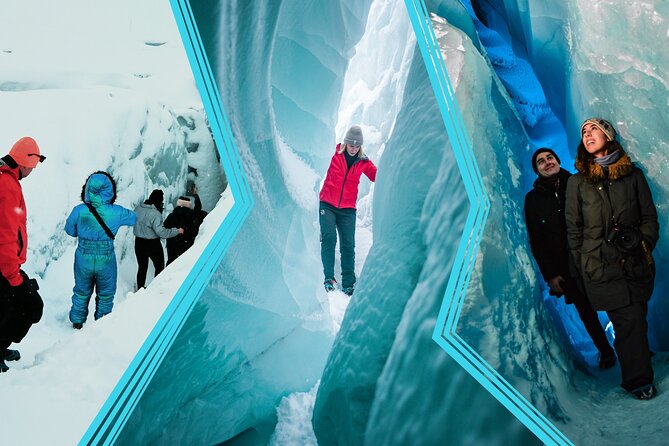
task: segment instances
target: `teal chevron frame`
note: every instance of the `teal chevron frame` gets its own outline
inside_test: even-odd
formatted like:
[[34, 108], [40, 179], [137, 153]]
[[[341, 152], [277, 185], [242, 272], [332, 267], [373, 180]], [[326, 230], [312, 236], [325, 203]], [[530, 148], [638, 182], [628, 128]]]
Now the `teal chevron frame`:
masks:
[[483, 231], [490, 207], [490, 201], [486, 191], [473, 153], [471, 141], [466, 131], [427, 10], [422, 0], [404, 0], [418, 43], [458, 165], [470, 203], [470, 209], [448, 282], [445, 294], [432, 338], [472, 376], [545, 444], [564, 445], [572, 444], [562, 433], [457, 334], [456, 330]]
[[235, 202], [231, 209], [161, 317], [80, 441], [79, 445], [109, 445], [114, 443], [140, 398], [195, 305], [253, 206], [253, 199], [232, 134], [230, 125], [223, 109], [218, 91], [189, 5], [187, 0], [170, 0], [171, 5], [215, 141]]

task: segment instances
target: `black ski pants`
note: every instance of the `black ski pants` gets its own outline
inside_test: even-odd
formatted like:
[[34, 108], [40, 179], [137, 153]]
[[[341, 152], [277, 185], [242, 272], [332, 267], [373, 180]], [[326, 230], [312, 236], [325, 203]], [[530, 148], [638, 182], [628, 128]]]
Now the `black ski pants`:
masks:
[[353, 287], [356, 281], [354, 268], [355, 264], [355, 233], [356, 213], [356, 209], [340, 209], [321, 203], [319, 211], [319, 218], [321, 237], [321, 255], [325, 279], [334, 278], [335, 250], [337, 239], [337, 232], [339, 235], [342, 281], [342, 289]]
[[159, 238], [153, 239], [147, 239], [136, 237], [135, 240], [135, 253], [138, 265], [137, 280], [137, 289], [144, 287], [145, 285], [149, 259], [150, 259], [153, 264], [155, 271], [154, 277], [158, 275], [164, 268], [164, 256], [162, 244]]

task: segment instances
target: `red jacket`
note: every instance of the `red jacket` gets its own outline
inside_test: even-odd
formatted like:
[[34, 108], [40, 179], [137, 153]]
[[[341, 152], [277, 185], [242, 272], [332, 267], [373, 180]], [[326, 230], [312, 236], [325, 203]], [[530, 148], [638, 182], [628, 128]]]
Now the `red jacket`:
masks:
[[339, 154], [340, 144], [338, 144], [327, 172], [325, 181], [319, 195], [320, 201], [327, 203], [337, 208], [356, 208], [358, 189], [360, 178], [363, 173], [374, 183], [377, 169], [373, 162], [365, 156], [357, 159], [348, 170], [346, 158], [343, 152]]
[[28, 242], [26, 228], [26, 209], [22, 190], [18, 178], [18, 169], [12, 169], [4, 164], [0, 169], [0, 272], [13, 287], [21, 284], [23, 280], [19, 272], [20, 265], [25, 263]]

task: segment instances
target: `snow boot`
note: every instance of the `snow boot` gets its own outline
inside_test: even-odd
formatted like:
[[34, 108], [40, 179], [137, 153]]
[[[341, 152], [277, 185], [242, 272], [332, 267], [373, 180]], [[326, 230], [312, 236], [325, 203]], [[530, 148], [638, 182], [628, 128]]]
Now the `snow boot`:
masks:
[[9, 367], [8, 367], [3, 359], [0, 359], [0, 373], [3, 373], [8, 371], [9, 369]]
[[648, 400], [652, 398], [657, 394], [657, 390], [653, 384], [648, 384], [648, 385], [635, 389], [629, 392], [635, 397], [640, 400]]
[[350, 286], [352, 287], [347, 287], [342, 289], [342, 292], [347, 295], [350, 296], [352, 296], [354, 292], [354, 286]]
[[334, 291], [335, 289], [336, 280], [333, 278], [329, 279], [325, 279], [324, 284], [325, 291], [328, 292]]
[[77, 330], [81, 330], [83, 327], [83, 323], [74, 323], [73, 322], [72, 327]]
[[20, 359], [21, 357], [20, 352], [17, 350], [6, 349], [3, 354], [2, 354], [0, 359], [4, 361], [16, 361]]

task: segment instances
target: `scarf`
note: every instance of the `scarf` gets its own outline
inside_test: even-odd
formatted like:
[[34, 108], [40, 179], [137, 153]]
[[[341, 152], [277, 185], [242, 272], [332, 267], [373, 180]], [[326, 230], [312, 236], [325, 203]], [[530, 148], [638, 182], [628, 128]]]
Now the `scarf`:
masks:
[[594, 162], [598, 165], [603, 167], [607, 167], [617, 162], [621, 158], [621, 154], [620, 150], [615, 150], [615, 151], [605, 156], [597, 158], [594, 158]]

